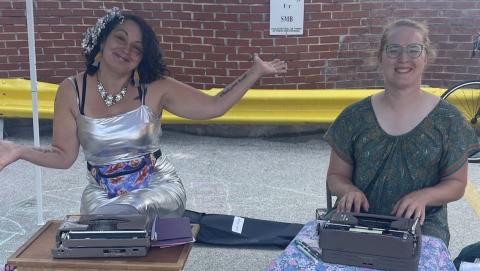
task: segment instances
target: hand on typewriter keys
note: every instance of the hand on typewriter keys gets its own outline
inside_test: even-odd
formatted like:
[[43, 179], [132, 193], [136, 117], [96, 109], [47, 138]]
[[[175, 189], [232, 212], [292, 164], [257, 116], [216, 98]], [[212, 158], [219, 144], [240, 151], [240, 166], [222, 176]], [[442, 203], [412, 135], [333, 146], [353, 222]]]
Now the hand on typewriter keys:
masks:
[[353, 212], [358, 213], [362, 210], [368, 213], [369, 205], [368, 201], [364, 193], [357, 189], [345, 193], [344, 195], [343, 195], [338, 203], [337, 207], [337, 211], [340, 212]]
[[420, 190], [408, 194], [404, 196], [398, 201], [397, 201], [392, 210], [391, 214], [398, 217], [411, 218], [419, 218], [420, 225], [423, 225], [425, 218], [425, 212], [427, 196], [423, 195], [422, 190]]

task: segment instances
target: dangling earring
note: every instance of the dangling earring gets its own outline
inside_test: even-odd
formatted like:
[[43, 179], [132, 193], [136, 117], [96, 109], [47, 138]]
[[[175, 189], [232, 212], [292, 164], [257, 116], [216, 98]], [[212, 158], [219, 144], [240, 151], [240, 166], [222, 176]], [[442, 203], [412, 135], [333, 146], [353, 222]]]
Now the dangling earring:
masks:
[[102, 54], [100, 50], [96, 55], [93, 63], [92, 64], [93, 66], [98, 67], [100, 63], [102, 56]]
[[135, 87], [139, 87], [140, 85], [140, 79], [138, 69], [135, 69], [134, 74], [134, 83]]

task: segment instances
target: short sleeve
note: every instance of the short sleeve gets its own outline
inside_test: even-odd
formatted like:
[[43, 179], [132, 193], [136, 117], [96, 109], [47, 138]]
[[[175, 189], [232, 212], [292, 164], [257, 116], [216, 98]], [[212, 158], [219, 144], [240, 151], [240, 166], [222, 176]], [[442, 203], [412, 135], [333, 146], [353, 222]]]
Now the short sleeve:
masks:
[[354, 165], [353, 152], [353, 126], [354, 120], [352, 120], [353, 107], [349, 107], [340, 114], [329, 128], [325, 134], [324, 139], [341, 158], [350, 165]]
[[480, 150], [480, 144], [473, 128], [468, 123], [461, 112], [457, 108], [450, 104], [444, 108], [445, 112], [444, 122], [443, 151], [440, 163], [440, 177], [448, 176], [454, 173], [462, 167], [469, 157]]

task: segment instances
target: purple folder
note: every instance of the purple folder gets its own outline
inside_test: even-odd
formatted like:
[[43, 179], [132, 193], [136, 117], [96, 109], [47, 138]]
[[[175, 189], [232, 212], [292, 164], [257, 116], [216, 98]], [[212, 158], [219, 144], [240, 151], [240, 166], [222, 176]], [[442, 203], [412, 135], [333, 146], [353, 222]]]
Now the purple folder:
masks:
[[152, 226], [152, 230], [151, 247], [166, 247], [184, 244], [196, 241], [195, 240], [192, 233], [192, 232], [189, 218], [185, 217], [175, 218], [159, 218], [157, 217], [154, 222]]

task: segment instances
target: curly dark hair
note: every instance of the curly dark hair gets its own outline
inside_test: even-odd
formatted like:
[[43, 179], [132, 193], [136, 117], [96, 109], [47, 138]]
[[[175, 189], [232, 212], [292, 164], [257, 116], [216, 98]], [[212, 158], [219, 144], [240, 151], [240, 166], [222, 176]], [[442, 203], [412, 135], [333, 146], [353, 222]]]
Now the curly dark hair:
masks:
[[[155, 33], [151, 27], [145, 20], [138, 16], [131, 14], [122, 14], [124, 17], [123, 21], [130, 20], [134, 22], [140, 27], [142, 34], [143, 54], [142, 59], [137, 68], [140, 76], [140, 83], [150, 83], [163, 77], [168, 71], [163, 59], [163, 53]], [[120, 18], [116, 17], [111, 21], [107, 23], [105, 27], [101, 32], [94, 48], [89, 53], [85, 53], [86, 73], [93, 76], [97, 71], [98, 67], [92, 65], [98, 52], [99, 52], [101, 45], [116, 26], [122, 22]], [[133, 71], [132, 73], [132, 84], [133, 82]]]

